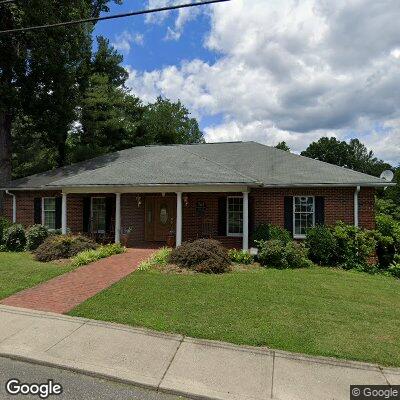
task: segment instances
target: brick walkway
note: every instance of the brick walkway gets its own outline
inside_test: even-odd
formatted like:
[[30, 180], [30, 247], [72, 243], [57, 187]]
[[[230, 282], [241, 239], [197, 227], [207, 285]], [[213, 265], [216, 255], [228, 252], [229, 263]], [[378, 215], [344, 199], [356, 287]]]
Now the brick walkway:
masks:
[[147, 258], [155, 249], [128, 249], [126, 253], [113, 256], [79, 268], [73, 271], [52, 279], [35, 287], [22, 291], [2, 300], [0, 304], [18, 307], [58, 313], [66, 313], [81, 303], [124, 277], [134, 271], [142, 260]]

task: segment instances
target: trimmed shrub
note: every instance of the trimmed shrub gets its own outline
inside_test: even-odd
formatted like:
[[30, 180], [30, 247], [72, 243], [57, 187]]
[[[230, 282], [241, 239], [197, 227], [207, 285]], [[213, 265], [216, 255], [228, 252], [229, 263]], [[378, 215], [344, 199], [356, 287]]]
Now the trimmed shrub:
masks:
[[10, 226], [12, 225], [10, 221], [6, 218], [2, 217], [0, 217], [0, 245], [4, 244], [6, 231], [7, 231]]
[[35, 254], [36, 260], [44, 262], [60, 259], [70, 258], [75, 256], [79, 253], [86, 250], [95, 250], [99, 245], [92, 240], [84, 236], [78, 235], [79, 236], [67, 235], [51, 235], [36, 249]]
[[32, 225], [26, 232], [27, 244], [26, 246], [27, 250], [32, 251], [36, 250], [45, 240], [49, 236], [49, 232], [47, 228], [45, 226], [41, 225]]
[[230, 260], [235, 263], [248, 265], [252, 263], [253, 262], [253, 258], [248, 252], [243, 250], [231, 249], [228, 253]]
[[143, 261], [139, 264], [138, 270], [142, 271], [146, 271], [156, 266], [166, 266], [169, 262], [170, 256], [172, 249], [167, 247], [163, 247], [151, 255], [147, 260]]
[[376, 244], [375, 237], [374, 239], [375, 234], [373, 231], [363, 230], [351, 225], [347, 225], [339, 221], [333, 228], [333, 234], [336, 239], [339, 251], [338, 254], [338, 264], [345, 269], [364, 269], [367, 264], [368, 257], [374, 253]]
[[270, 240], [279, 240], [285, 243], [292, 241], [292, 238], [290, 234], [287, 230], [275, 225], [269, 224], [259, 224], [253, 234], [253, 238], [254, 242], [261, 240], [267, 241]]
[[218, 241], [210, 239], [200, 239], [192, 242], [186, 242], [177, 248], [172, 250], [169, 259], [170, 262], [179, 266], [200, 272], [207, 273], [223, 273], [229, 270], [230, 266], [230, 262], [227, 249], [224, 248]]
[[257, 244], [259, 248], [259, 252], [257, 258], [261, 265], [279, 269], [285, 269], [306, 268], [312, 265], [312, 263], [307, 257], [307, 251], [304, 245], [297, 243], [293, 241], [286, 243], [280, 240], [270, 240], [268, 241], [258, 241]]
[[109, 244], [101, 246], [96, 249], [82, 251], [75, 256], [72, 261], [72, 266], [75, 267], [83, 266], [96, 261], [100, 259], [109, 257], [113, 255], [125, 253], [126, 249], [125, 247], [119, 244]]
[[24, 251], [26, 244], [26, 237], [24, 227], [20, 224], [12, 224], [6, 231], [4, 238], [4, 243], [8, 250], [17, 252]]
[[317, 264], [325, 266], [334, 266], [338, 264], [338, 255], [339, 249], [337, 240], [332, 231], [329, 227], [323, 225], [319, 225], [309, 229], [308, 228], [306, 237], [305, 244], [308, 250], [308, 256], [310, 260]]

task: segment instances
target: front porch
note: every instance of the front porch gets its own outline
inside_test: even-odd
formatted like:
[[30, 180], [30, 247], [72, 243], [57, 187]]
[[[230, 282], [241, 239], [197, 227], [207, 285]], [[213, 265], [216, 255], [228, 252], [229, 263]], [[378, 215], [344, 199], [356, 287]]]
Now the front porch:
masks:
[[69, 232], [82, 232], [91, 236], [95, 239], [118, 243], [126, 243], [128, 247], [159, 247], [171, 242], [178, 246], [184, 241], [193, 240], [200, 238], [213, 238], [219, 240], [227, 247], [249, 249], [249, 193], [247, 187], [230, 186], [232, 187], [206, 189], [194, 188], [190, 190], [172, 192], [169, 188], [141, 188], [141, 191], [123, 189], [112, 192], [108, 188], [90, 189], [66, 189], [62, 190], [61, 213], [61, 230], [63, 234]]

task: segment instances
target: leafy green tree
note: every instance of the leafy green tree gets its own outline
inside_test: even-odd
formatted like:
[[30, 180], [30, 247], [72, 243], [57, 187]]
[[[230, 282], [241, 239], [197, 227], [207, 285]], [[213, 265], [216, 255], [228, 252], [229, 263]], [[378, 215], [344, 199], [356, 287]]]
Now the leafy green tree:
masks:
[[357, 171], [376, 176], [379, 176], [384, 170], [393, 168], [391, 165], [375, 157], [373, 151], [369, 151], [366, 146], [357, 139], [351, 139], [349, 143], [344, 141], [340, 141], [333, 137], [330, 138], [324, 137], [315, 142], [311, 143], [306, 150], [301, 153], [301, 155], [340, 166], [346, 167]]
[[[0, 35], [0, 186], [5, 186], [11, 178], [12, 164], [12, 131], [16, 118], [30, 118], [36, 127], [33, 131], [43, 133], [40, 139], [43, 146], [52, 146], [58, 151], [55, 159], [56, 165], [62, 165], [66, 158], [65, 144], [68, 130], [75, 116], [75, 109], [82, 85], [82, 74], [91, 51], [91, 32], [94, 24], [84, 24], [80, 25]], [[72, 0], [60, 6], [60, 3], [50, 0], [31, 0], [26, 2], [0, 3], [0, 29], [3, 30], [51, 23], [99, 15], [103, 11], [108, 11], [107, 0]], [[31, 140], [38, 140], [37, 136], [33, 136]], [[113, 0], [118, 4], [122, 0]], [[17, 154], [13, 159], [19, 159]], [[18, 152], [20, 148], [13, 148]]]
[[348, 145], [348, 156], [349, 154], [348, 166], [349, 168], [375, 176], [379, 176], [384, 170], [390, 169], [393, 167], [391, 165], [383, 161], [376, 158], [372, 150], [369, 151], [366, 146], [357, 139], [351, 139]]
[[278, 149], [289, 152], [291, 151], [290, 147], [287, 145], [285, 141], [282, 141], [278, 143], [275, 147]]
[[90, 66], [91, 75], [95, 74], [107, 76], [110, 84], [117, 86], [124, 86], [129, 75], [126, 69], [121, 64], [123, 61], [123, 56], [119, 53], [109, 44], [109, 40], [101, 36], [97, 37], [97, 50], [92, 59]]
[[204, 137], [195, 118], [191, 118], [188, 109], [179, 101], [173, 102], [166, 98], [158, 97], [156, 102], [148, 105], [143, 115], [141, 127], [138, 139], [140, 144], [181, 144], [204, 143]]
[[348, 166], [349, 158], [349, 149], [348, 144], [344, 141], [340, 141], [333, 137], [330, 138], [326, 137], [322, 137], [316, 142], [311, 143], [306, 150], [301, 153], [302, 156], [304, 156], [322, 161], [340, 166]]
[[75, 131], [71, 132], [69, 141], [70, 149], [70, 162], [75, 162], [83, 160], [107, 153], [131, 147], [138, 143], [136, 134], [144, 111], [144, 107], [139, 99], [131, 95], [122, 87], [110, 82], [110, 78], [106, 75], [95, 74], [90, 78], [90, 83], [82, 102], [80, 119], [80, 126]]

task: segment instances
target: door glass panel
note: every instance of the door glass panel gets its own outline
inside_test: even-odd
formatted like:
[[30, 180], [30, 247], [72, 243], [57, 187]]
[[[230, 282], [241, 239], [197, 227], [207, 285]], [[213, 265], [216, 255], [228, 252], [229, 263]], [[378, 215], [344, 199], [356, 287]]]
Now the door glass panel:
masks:
[[165, 204], [160, 207], [160, 222], [162, 225], [166, 225], [168, 221], [168, 210], [166, 205]]
[[148, 224], [152, 223], [152, 209], [148, 209], [147, 214], [147, 223], [150, 223]]

